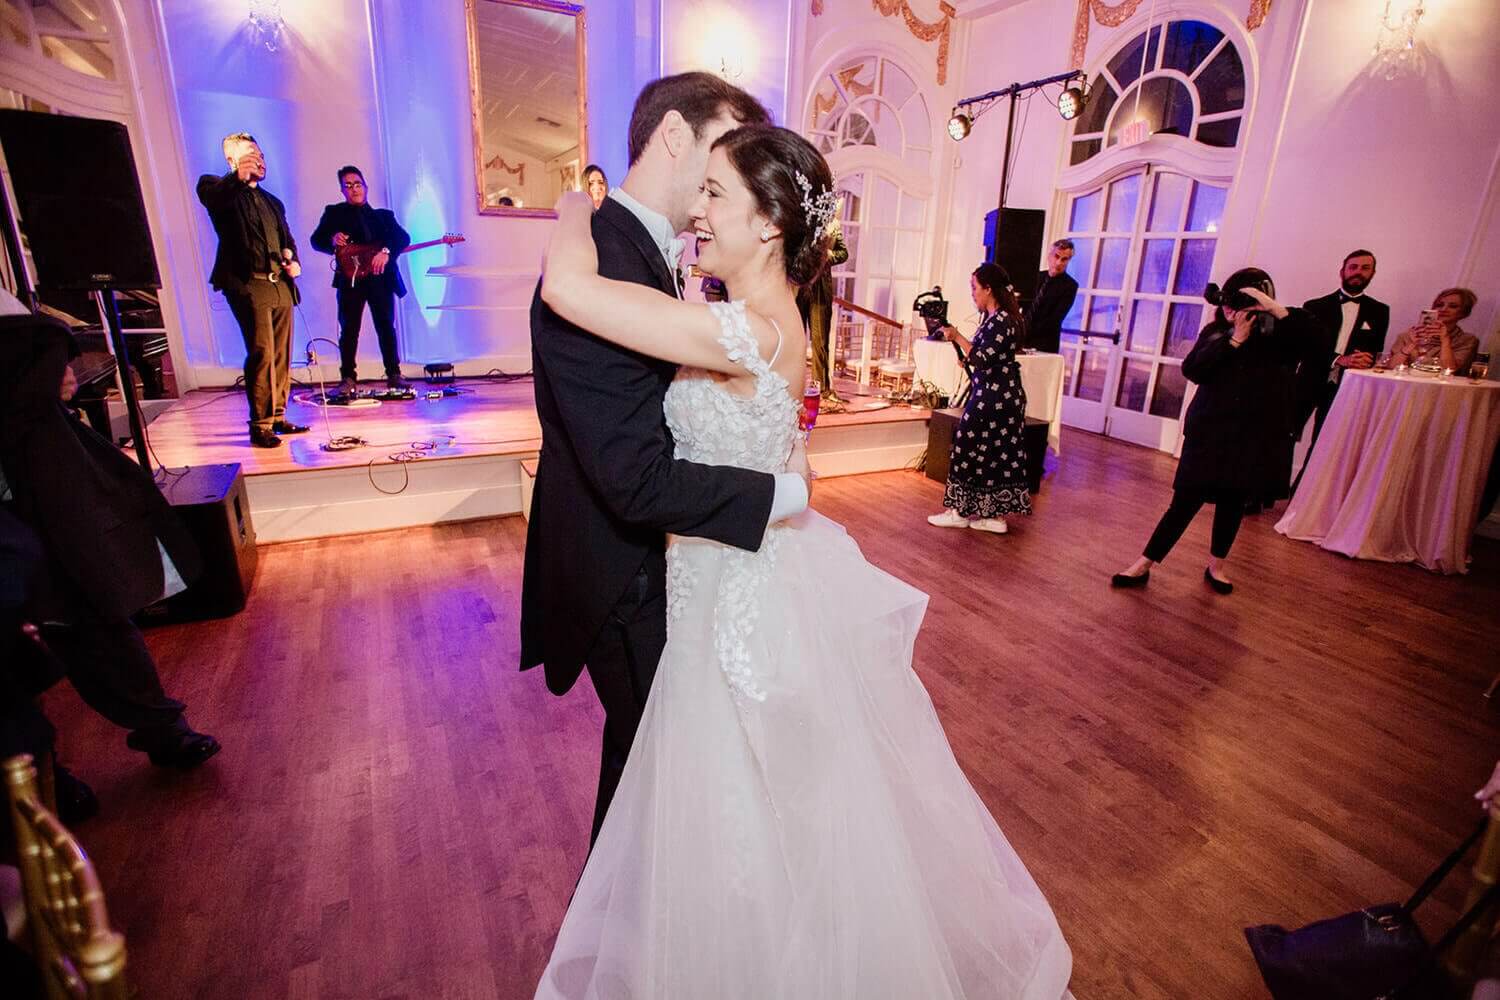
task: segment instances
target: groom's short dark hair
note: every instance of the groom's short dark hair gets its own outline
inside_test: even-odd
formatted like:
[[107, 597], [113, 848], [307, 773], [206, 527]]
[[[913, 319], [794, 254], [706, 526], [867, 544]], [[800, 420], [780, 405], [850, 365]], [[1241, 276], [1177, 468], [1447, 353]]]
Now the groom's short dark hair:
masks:
[[727, 111], [739, 124], [770, 124], [770, 115], [756, 98], [712, 73], [687, 72], [654, 80], [642, 90], [635, 103], [629, 126], [629, 164], [633, 166], [643, 153], [653, 134], [669, 111], [677, 110], [692, 128], [695, 138], [701, 138], [705, 125]]

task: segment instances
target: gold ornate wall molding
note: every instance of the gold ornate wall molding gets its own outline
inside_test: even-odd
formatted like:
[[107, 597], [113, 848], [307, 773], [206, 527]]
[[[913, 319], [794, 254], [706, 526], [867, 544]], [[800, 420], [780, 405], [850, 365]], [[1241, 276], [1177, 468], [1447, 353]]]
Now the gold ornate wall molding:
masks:
[[524, 161], [513, 167], [505, 162], [501, 156], [496, 155], [484, 164], [485, 170], [499, 169], [517, 178], [517, 183], [523, 186], [525, 185], [525, 165]]
[[[952, 22], [956, 15], [956, 9], [945, 0], [938, 0], [938, 9], [942, 16], [937, 22], [922, 21], [912, 10], [908, 0], [872, 0], [872, 7], [885, 18], [900, 14], [909, 32], [924, 43], [936, 40], [938, 44], [936, 81], [939, 86], [946, 85], [952, 27]], [[821, 16], [824, 12], [824, 0], [810, 0], [812, 16]]]
[[[1070, 65], [1072, 69], [1081, 69], [1084, 63], [1091, 22], [1096, 21], [1104, 27], [1117, 27], [1136, 13], [1145, 0], [1123, 0], [1111, 6], [1102, 0], [1079, 0], [1072, 42]], [[1247, 29], [1252, 31], [1263, 25], [1269, 14], [1273, 0], [1250, 0], [1250, 6], [1246, 18]]]

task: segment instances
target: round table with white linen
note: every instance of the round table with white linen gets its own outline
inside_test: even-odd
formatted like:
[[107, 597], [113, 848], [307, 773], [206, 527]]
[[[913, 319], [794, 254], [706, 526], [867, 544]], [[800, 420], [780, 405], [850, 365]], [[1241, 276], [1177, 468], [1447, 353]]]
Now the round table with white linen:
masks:
[[[1022, 353], [1017, 356], [1020, 363], [1022, 384], [1027, 396], [1026, 416], [1047, 421], [1048, 425], [1048, 445], [1054, 454], [1060, 455], [1061, 408], [1065, 373], [1064, 359], [1060, 354], [1042, 353]], [[916, 367], [915, 379], [933, 384], [952, 398], [967, 379], [951, 343], [945, 340], [918, 339], [912, 342], [913, 361]]]
[[1449, 574], [1467, 572], [1469, 547], [1488, 468], [1500, 437], [1500, 382], [1404, 373], [1350, 370], [1346, 373], [1296, 493], [1276, 528], [1278, 532], [1355, 558], [1417, 563], [1430, 570]]

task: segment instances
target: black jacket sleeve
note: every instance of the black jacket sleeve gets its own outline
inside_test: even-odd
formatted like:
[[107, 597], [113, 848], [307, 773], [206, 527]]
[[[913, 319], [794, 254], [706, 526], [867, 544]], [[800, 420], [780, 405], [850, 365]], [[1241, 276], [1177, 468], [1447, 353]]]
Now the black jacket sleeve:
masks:
[[383, 246], [390, 250], [393, 257], [398, 256], [411, 244], [411, 237], [397, 221], [392, 211], [388, 209], [382, 209], [377, 212], [384, 232]]
[[1078, 291], [1078, 284], [1065, 274], [1049, 280], [1042, 294], [1037, 301], [1028, 322], [1028, 330], [1048, 331], [1060, 328], [1072, 306]]
[[201, 203], [212, 212], [225, 208], [236, 193], [244, 184], [233, 170], [221, 176], [206, 174], [200, 177], [197, 184], [197, 194]]
[[[607, 342], [567, 322], [540, 303], [534, 314], [534, 348], [542, 362], [572, 448], [587, 482], [611, 513], [626, 523], [674, 534], [703, 537], [754, 552], [759, 547], [768, 522], [774, 494], [774, 476], [741, 468], [708, 466], [673, 458], [661, 410], [659, 363]], [[620, 240], [596, 220], [594, 230], [600, 252], [601, 274], [628, 279], [629, 275], [609, 273], [614, 261], [628, 260], [637, 250]]]
[[314, 249], [325, 254], [333, 254], [335, 250], [333, 243], [333, 236], [340, 231], [333, 217], [338, 205], [327, 205], [324, 209], [317, 226], [311, 235], [309, 241]]

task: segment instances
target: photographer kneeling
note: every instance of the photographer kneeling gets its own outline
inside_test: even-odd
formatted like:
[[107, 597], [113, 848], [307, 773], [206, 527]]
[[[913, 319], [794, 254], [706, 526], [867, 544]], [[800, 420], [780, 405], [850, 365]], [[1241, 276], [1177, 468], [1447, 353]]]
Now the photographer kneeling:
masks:
[[1184, 442], [1174, 485], [1174, 497], [1138, 560], [1112, 579], [1112, 587], [1145, 587], [1153, 566], [1164, 560], [1205, 502], [1215, 504], [1209, 562], [1203, 579], [1216, 593], [1227, 594], [1234, 589], [1222, 568], [1241, 523], [1247, 499], [1261, 496], [1288, 472], [1294, 430], [1291, 366], [1301, 340], [1318, 334], [1317, 321], [1303, 309], [1290, 309], [1277, 303], [1271, 276], [1257, 268], [1244, 268], [1229, 276], [1222, 289], [1210, 283], [1204, 298], [1217, 307], [1214, 319], [1205, 327], [1182, 365], [1183, 376], [1199, 386], [1184, 418]]

